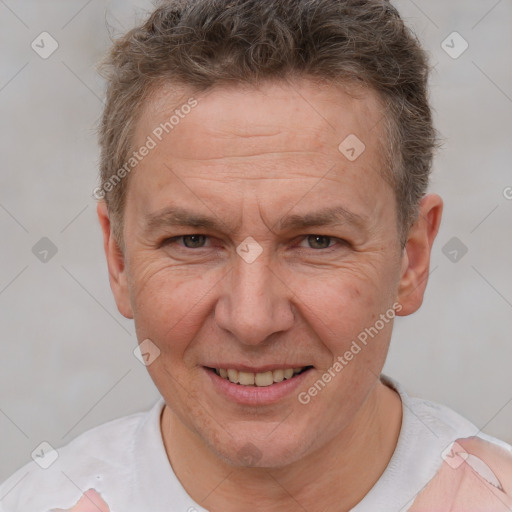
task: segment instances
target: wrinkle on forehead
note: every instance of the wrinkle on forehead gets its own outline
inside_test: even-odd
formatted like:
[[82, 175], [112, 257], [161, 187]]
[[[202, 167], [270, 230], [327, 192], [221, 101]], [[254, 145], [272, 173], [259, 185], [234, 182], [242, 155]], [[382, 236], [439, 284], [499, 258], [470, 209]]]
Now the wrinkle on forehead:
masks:
[[[379, 130], [368, 130], [379, 123], [383, 110], [375, 92], [367, 91], [357, 97], [347, 95], [342, 88], [333, 86], [320, 88], [315, 84], [305, 80], [300, 83], [305, 88], [299, 92], [299, 84], [273, 83], [258, 87], [227, 86], [216, 88], [193, 96], [199, 104], [180, 121], [166, 137], [171, 141], [173, 157], [209, 159], [265, 153], [269, 148], [273, 151], [330, 151], [335, 153], [340, 142], [351, 133], [366, 133], [373, 140], [364, 140], [369, 149], [378, 140]], [[168, 119], [178, 107], [167, 89], [154, 93], [144, 109], [135, 133], [136, 145], [143, 142], [159, 123]], [[274, 105], [281, 115], [268, 118], [268, 105]], [[228, 148], [221, 146], [228, 138], [234, 143]], [[339, 108], [333, 108], [334, 103], [343, 109], [342, 119], [339, 118]], [[200, 131], [204, 144], [198, 144], [197, 138]], [[189, 150], [194, 145], [194, 152]]]

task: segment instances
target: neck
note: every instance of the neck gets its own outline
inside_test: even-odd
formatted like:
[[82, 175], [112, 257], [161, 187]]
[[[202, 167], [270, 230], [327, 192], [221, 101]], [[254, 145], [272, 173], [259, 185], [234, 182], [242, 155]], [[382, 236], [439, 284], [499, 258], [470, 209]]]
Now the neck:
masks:
[[234, 467], [221, 460], [213, 453], [165, 406], [161, 420], [164, 444], [175, 474], [189, 495], [199, 504], [211, 512], [237, 512], [242, 509], [251, 510], [257, 502], [258, 508], [270, 512], [294, 512], [299, 509], [345, 512], [361, 501], [383, 473], [396, 447], [402, 420], [402, 407], [399, 395], [379, 380], [353, 421], [333, 439], [318, 450], [290, 465], [279, 468], [248, 468]]

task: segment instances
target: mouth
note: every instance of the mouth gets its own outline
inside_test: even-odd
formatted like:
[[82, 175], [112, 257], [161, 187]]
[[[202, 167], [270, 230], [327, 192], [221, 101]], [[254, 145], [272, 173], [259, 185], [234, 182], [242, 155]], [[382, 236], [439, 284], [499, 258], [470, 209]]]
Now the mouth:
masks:
[[208, 370], [214, 373], [221, 378], [233, 384], [237, 384], [241, 386], [256, 387], [268, 387], [282, 382], [286, 380], [291, 380], [313, 368], [310, 364], [309, 366], [296, 367], [278, 368], [271, 370], [256, 372], [241, 370], [230, 368], [222, 368], [204, 367]]

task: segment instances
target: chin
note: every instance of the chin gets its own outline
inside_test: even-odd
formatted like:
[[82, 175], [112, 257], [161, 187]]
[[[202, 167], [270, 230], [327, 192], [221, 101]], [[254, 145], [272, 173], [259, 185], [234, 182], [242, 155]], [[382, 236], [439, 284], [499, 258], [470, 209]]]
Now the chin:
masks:
[[266, 437], [261, 435], [261, 428], [260, 431], [260, 437], [249, 435], [232, 439], [230, 436], [227, 443], [222, 446], [212, 446], [210, 443], [210, 448], [221, 458], [231, 465], [237, 467], [272, 468], [278, 468], [287, 466], [302, 458], [306, 453], [312, 442], [307, 443], [295, 433], [294, 439], [292, 439], [284, 433], [284, 435], [271, 435]]

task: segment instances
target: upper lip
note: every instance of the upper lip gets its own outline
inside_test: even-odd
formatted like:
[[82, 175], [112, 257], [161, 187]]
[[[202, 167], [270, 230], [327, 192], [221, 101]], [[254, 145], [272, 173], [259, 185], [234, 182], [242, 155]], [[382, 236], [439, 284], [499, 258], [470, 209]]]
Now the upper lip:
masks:
[[287, 369], [302, 368], [311, 366], [313, 365], [298, 363], [300, 364], [271, 364], [259, 366], [256, 367], [238, 363], [217, 363], [213, 364], [208, 364], [204, 366], [211, 368], [226, 369], [232, 369], [252, 373], [263, 373], [268, 371], [272, 371], [280, 369]]

